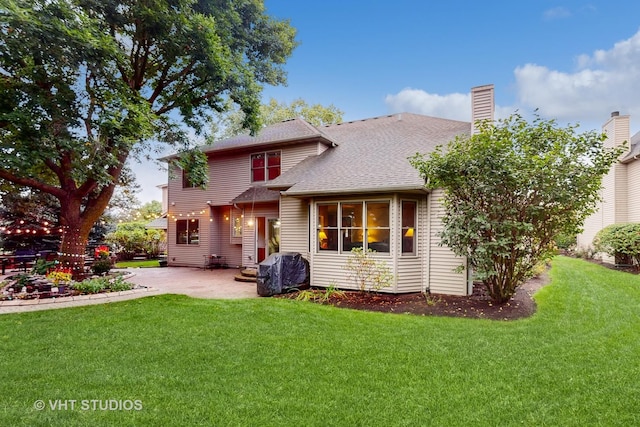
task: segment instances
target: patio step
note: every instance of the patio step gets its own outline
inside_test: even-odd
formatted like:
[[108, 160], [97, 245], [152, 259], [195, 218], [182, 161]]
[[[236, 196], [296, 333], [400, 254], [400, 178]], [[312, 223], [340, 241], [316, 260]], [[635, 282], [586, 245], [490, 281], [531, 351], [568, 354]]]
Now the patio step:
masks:
[[250, 269], [245, 269], [241, 270], [240, 274], [238, 274], [234, 276], [234, 280], [241, 282], [257, 282], [257, 269], [253, 269], [249, 268]]

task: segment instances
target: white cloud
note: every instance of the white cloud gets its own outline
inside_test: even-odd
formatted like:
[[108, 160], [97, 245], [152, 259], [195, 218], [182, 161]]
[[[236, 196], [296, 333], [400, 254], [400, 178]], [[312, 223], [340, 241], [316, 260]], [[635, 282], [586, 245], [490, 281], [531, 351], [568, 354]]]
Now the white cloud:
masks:
[[581, 122], [595, 120], [603, 122], [611, 111], [619, 111], [623, 114], [640, 115], [640, 99], [637, 95], [640, 91], [640, 31], [630, 38], [617, 43], [610, 50], [597, 50], [590, 55], [582, 54], [577, 59], [577, 69], [572, 72], [558, 71], [538, 64], [528, 64], [518, 67], [514, 71], [518, 101], [522, 106], [532, 109], [539, 107], [541, 114], [563, 120]]
[[[470, 92], [466, 94], [456, 93], [444, 95], [432, 94], [419, 89], [413, 89], [407, 88], [394, 95], [387, 95], [385, 99], [386, 106], [394, 113], [401, 112], [407, 112], [454, 120], [471, 121], [471, 96]], [[495, 105], [495, 119], [507, 117], [516, 111], [517, 107]]]
[[394, 95], [386, 95], [385, 102], [392, 112], [409, 112], [431, 116], [464, 121], [471, 121], [471, 116], [470, 108], [471, 102], [470, 93], [466, 94], [455, 93], [446, 95], [431, 94], [419, 89], [406, 88]]
[[551, 20], [568, 18], [572, 15], [569, 9], [562, 7], [555, 7], [544, 11], [543, 16], [545, 20]]

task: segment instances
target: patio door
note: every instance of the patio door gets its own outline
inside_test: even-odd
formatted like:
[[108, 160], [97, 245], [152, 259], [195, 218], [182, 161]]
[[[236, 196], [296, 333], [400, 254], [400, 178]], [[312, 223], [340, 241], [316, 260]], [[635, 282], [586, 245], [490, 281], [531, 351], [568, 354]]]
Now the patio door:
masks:
[[256, 238], [256, 258], [258, 263], [262, 262], [267, 257], [273, 253], [279, 252], [280, 242], [280, 220], [277, 218], [257, 217], [256, 220], [257, 229]]

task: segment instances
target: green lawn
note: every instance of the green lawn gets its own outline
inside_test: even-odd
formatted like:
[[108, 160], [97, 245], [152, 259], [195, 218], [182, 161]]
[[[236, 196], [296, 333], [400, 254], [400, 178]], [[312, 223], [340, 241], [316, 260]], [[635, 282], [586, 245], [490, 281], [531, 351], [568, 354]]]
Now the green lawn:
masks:
[[[551, 270], [552, 283], [537, 293], [538, 313], [531, 318], [512, 322], [469, 319], [417, 317], [406, 315], [359, 312], [282, 299], [205, 300], [165, 295], [113, 304], [0, 316], [0, 425], [108, 425], [375, 426], [476, 426], [531, 426], [640, 425], [640, 277], [616, 272], [580, 260], [558, 257]], [[140, 400], [141, 410], [90, 410], [81, 409], [82, 400]], [[75, 409], [51, 410], [56, 399], [77, 401]], [[42, 399], [47, 407], [40, 411], [34, 409], [34, 401]]]
[[156, 260], [143, 260], [121, 261], [117, 262], [115, 265], [116, 268], [141, 268], [160, 267], [159, 262], [156, 258]]

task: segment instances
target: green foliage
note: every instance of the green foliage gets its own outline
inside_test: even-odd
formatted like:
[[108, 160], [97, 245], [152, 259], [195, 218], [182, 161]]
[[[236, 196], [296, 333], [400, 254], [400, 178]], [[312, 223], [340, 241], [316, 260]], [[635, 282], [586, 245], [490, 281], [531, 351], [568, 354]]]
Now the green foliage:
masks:
[[354, 247], [351, 251], [344, 268], [349, 272], [349, 279], [353, 279], [357, 287], [361, 292], [370, 291], [377, 291], [385, 287], [392, 285], [394, 278], [390, 268], [385, 261], [377, 259], [373, 256], [376, 251], [368, 248], [366, 252], [362, 247]]
[[133, 288], [132, 287], [131, 283], [126, 282], [122, 276], [118, 276], [116, 277], [111, 279], [107, 285], [107, 287], [110, 291], [115, 292], [131, 290]]
[[476, 279], [483, 282], [493, 300], [500, 303], [508, 301], [517, 287], [529, 277], [535, 265], [553, 255], [555, 237], [561, 233], [574, 235], [578, 233], [585, 218], [594, 212], [602, 177], [622, 152], [623, 148], [604, 149], [602, 143], [606, 136], [594, 132], [576, 133], [576, 124], [561, 128], [552, 120], [545, 120], [537, 116], [530, 124], [517, 113], [496, 123], [482, 122], [478, 124], [479, 132], [471, 136], [459, 136], [446, 147], [440, 147], [427, 157], [417, 154], [409, 160], [425, 179], [429, 189], [443, 188], [444, 192], [443, 202], [446, 212], [443, 218], [444, 230], [441, 234], [441, 244], [449, 246], [455, 254], [468, 259]]
[[[1, 414], [2, 426], [113, 426], [120, 425], [161, 426], [213, 424], [227, 426], [570, 426], [638, 426], [638, 355], [640, 351], [640, 277], [574, 259], [557, 256], [551, 269], [552, 283], [536, 293], [537, 314], [521, 321], [499, 321], [377, 313], [294, 303], [273, 298], [230, 300], [192, 298], [182, 295], [157, 295], [140, 299], [82, 307], [0, 315], [3, 356], [0, 360], [0, 382], [5, 402]], [[68, 410], [32, 410], [34, 399], [140, 399], [145, 407], [140, 411], [110, 410], [81, 412]]]
[[625, 224], [612, 224], [599, 231], [596, 235], [593, 242], [595, 252], [603, 252], [615, 258], [617, 264], [624, 264], [629, 265], [634, 263], [640, 266], [640, 223], [629, 223]]
[[[309, 104], [301, 98], [295, 100], [288, 104], [286, 102], [278, 103], [275, 99], [271, 98], [268, 103], [260, 105], [260, 114], [262, 125], [269, 125], [283, 121], [300, 117], [309, 123], [315, 126], [324, 126], [341, 122], [343, 118], [344, 112], [331, 104], [325, 107], [320, 104]], [[217, 117], [210, 122], [212, 130], [211, 135], [210, 142], [221, 139], [229, 138], [241, 134], [244, 130], [242, 125], [244, 118], [243, 112], [233, 108], [230, 112], [222, 114]]]
[[320, 290], [310, 289], [299, 291], [295, 299], [299, 301], [316, 301], [325, 302], [333, 298], [341, 298], [345, 296], [345, 292], [339, 289], [333, 283], [324, 290]]
[[145, 229], [146, 221], [137, 221], [118, 224], [115, 231], [109, 234], [105, 237], [105, 241], [114, 245], [118, 256], [119, 260], [131, 260], [138, 253], [145, 253], [149, 256], [158, 256], [162, 243], [166, 240], [165, 231], [156, 229]]
[[315, 104], [311, 105], [300, 98], [293, 100], [289, 105], [285, 102], [279, 103], [272, 97], [267, 104], [261, 105], [260, 114], [265, 124], [271, 124], [280, 122], [286, 120], [300, 117], [313, 125], [318, 127], [341, 122], [344, 112], [339, 109], [332, 104], [326, 107], [320, 104]]
[[554, 239], [556, 247], [559, 249], [566, 250], [571, 248], [575, 246], [577, 241], [577, 238], [575, 234], [560, 233]]
[[36, 261], [31, 271], [34, 274], [43, 275], [45, 274], [50, 270], [56, 267], [56, 261], [48, 261], [44, 259], [41, 258]]
[[174, 164], [186, 174], [186, 178], [189, 184], [194, 187], [199, 187], [204, 190], [207, 186], [208, 182], [208, 157], [202, 152], [197, 149], [183, 150], [175, 160]]
[[109, 272], [113, 266], [112, 262], [108, 256], [98, 258], [100, 259], [94, 261], [91, 267], [93, 273], [97, 275], [101, 275], [105, 274]]
[[[63, 241], [61, 251], [70, 260], [83, 253], [90, 229], [106, 208], [117, 186], [130, 180], [125, 165], [128, 158], [148, 155], [152, 149], [151, 140], [177, 147], [189, 146], [187, 126], [199, 134], [208, 117], [235, 105], [244, 112], [243, 126], [255, 133], [260, 127], [259, 108], [263, 84], [278, 85], [287, 83], [283, 66], [295, 47], [295, 30], [287, 21], [268, 17], [262, 0], [148, 2], [103, 0], [0, 0], [0, 179], [51, 195], [60, 201], [60, 222], [78, 234]], [[189, 177], [200, 185], [204, 185], [202, 164], [197, 162]]]
[[80, 282], [75, 282], [71, 285], [73, 289], [83, 294], [94, 294], [102, 292], [107, 289], [109, 282], [106, 277], [101, 277], [97, 278], [87, 279]]

